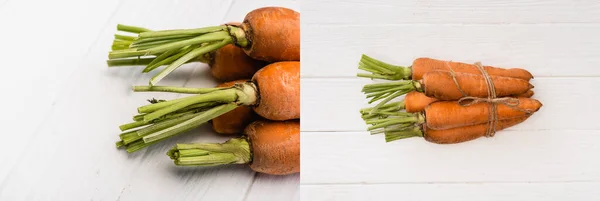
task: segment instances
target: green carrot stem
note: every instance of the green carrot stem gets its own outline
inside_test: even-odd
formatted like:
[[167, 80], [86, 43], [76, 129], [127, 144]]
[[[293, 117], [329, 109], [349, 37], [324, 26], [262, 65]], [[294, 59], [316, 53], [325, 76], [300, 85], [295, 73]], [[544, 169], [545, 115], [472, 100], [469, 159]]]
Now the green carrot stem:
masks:
[[[388, 103], [380, 107], [380, 110], [386, 110], [390, 108], [394, 109], [395, 110], [401, 110], [405, 109], [405, 104], [403, 99], [402, 101], [400, 101]], [[364, 108], [359, 111], [363, 114], [371, 113], [370, 112], [375, 109], [372, 107], [368, 107], [370, 108]]]
[[193, 96], [189, 96], [187, 97], [181, 98], [167, 101], [157, 102], [159, 103], [154, 103], [139, 107], [138, 109], [138, 113], [150, 113], [160, 109], [184, 100], [191, 99], [193, 98]]
[[359, 69], [372, 73], [370, 74], [357, 74], [358, 77], [365, 77], [374, 79], [397, 80], [410, 80], [412, 75], [412, 71], [410, 67], [406, 67], [393, 65], [380, 61], [363, 54], [359, 63]]
[[147, 125], [148, 125], [152, 122], [135, 121], [127, 124], [120, 125], [119, 128], [122, 131], [124, 131], [139, 127]]
[[187, 46], [189, 47], [185, 47], [179, 50], [175, 49], [164, 52], [157, 56], [155, 60], [154, 60], [150, 63], [149, 63], [147, 68], [151, 68], [148, 66], [151, 66], [168, 58], [173, 55], [177, 54], [179, 51], [183, 51], [187, 48], [191, 49], [191, 46]]
[[116, 59], [132, 57], [145, 56], [147, 56], [148, 55], [145, 50], [138, 50], [134, 48], [129, 48], [131, 49], [114, 50], [110, 52], [109, 53], [109, 59]]
[[[185, 39], [193, 39], [191, 38], [186, 38], [182, 39], [173, 39], [157, 41], [150, 42], [144, 43], [134, 43], [129, 46], [132, 48], [136, 48], [139, 50], [146, 50], [162, 46], [167, 44], [171, 44], [175, 42], [179, 42], [184, 40]], [[186, 47], [185, 45], [184, 47]]]
[[176, 35], [174, 36], [169, 36], [150, 38], [139, 39], [131, 42], [133, 43], [131, 44], [135, 45], [154, 44], [155, 42], [166, 41], [173, 41], [171, 42], [185, 40], [194, 38], [196, 36], [192, 35]]
[[414, 126], [414, 127], [400, 131], [386, 132], [385, 133], [385, 138], [386, 142], [389, 142], [401, 139], [409, 138], [414, 137], [424, 137], [424, 135], [420, 128], [416, 126]]
[[145, 28], [133, 26], [126, 25], [120, 24], [117, 25], [117, 30], [120, 31], [128, 32], [133, 33], [139, 33], [152, 31], [150, 30]]
[[200, 113], [194, 113], [185, 115], [171, 119], [165, 120], [154, 124], [136, 131], [136, 135], [141, 136], [141, 137], [146, 136], [152, 133], [154, 133], [167, 128], [184, 122], [188, 120], [198, 116], [201, 115], [201, 111]]
[[116, 34], [114, 35], [115, 39], [129, 41], [134, 41], [136, 38], [134, 36], [130, 36], [124, 35]]
[[251, 155], [250, 144], [246, 138], [233, 138], [223, 143], [208, 143], [186, 144], [178, 144], [166, 153], [174, 162], [177, 166], [211, 166], [231, 164], [247, 164], [251, 162]]
[[213, 32], [217, 32], [226, 30], [228, 28], [225, 26], [212, 26], [210, 27], [199, 28], [191, 29], [186, 29], [166, 30], [154, 31], [144, 32], [139, 34], [139, 38], [143, 39], [146, 38], [165, 37], [165, 36], [186, 35], [200, 35], [209, 33]]
[[169, 55], [168, 57], [164, 58], [165, 59], [159, 58], [155, 59], [156, 62], [148, 65], [143, 71], [144, 72], [149, 72], [163, 65], [170, 64], [179, 59], [193, 50], [198, 46], [188, 46], [190, 47], [185, 47], [180, 50], [174, 51], [177, 54], [168, 55], [172, 53], [171, 51], [164, 52], [163, 54], [159, 55], [159, 57]]
[[124, 45], [128, 46], [131, 45], [132, 42], [131, 41], [115, 40], [114, 42], [113, 40], [113, 45]]
[[135, 57], [137, 58], [125, 59], [111, 59], [107, 60], [107, 63], [109, 67], [115, 67], [128, 66], [143, 65], [147, 65], [155, 59], [156, 58], [141, 58]]
[[199, 115], [192, 118], [183, 122], [151, 134], [147, 135], [142, 138], [145, 143], [151, 143], [157, 141], [162, 140], [180, 133], [187, 131], [200, 125], [212, 119], [228, 112], [238, 107], [238, 105], [234, 103], [227, 103], [229, 104], [224, 104], [208, 110], [199, 114]]
[[152, 86], [154, 85], [174, 70], [188, 61], [195, 58], [199, 57], [199, 56], [218, 49], [226, 45], [231, 43], [232, 39], [231, 38], [227, 38], [222, 41], [218, 43], [215, 43], [204, 46], [197, 48], [178, 59], [171, 64], [166, 68], [152, 78], [151, 79], [149, 85]]
[[386, 89], [379, 91], [378, 91], [371, 93], [368, 94], [367, 97], [368, 98], [380, 96], [388, 93], [398, 91], [404, 89], [402, 88], [404, 87], [400, 86], [398, 87], [397, 87]]
[[169, 50], [182, 48], [186, 46], [192, 45], [196, 45], [209, 42], [218, 41], [222, 41], [226, 39], [230, 39], [231, 41], [231, 38], [227, 32], [213, 32], [215, 33], [210, 33], [189, 39], [181, 41], [174, 42], [162, 45], [152, 48], [145, 50], [147, 54], [155, 54], [164, 52]]
[[195, 94], [200, 94], [207, 93], [219, 90], [222, 90], [219, 88], [194, 88], [182, 87], [160, 86], [134, 86], [133, 89], [134, 92], [169, 92], [174, 93]]
[[186, 107], [194, 104], [206, 102], [219, 102], [224, 103], [235, 102], [238, 98], [237, 89], [228, 89], [224, 90], [221, 90], [208, 93], [191, 96], [190, 98], [183, 98], [185, 99], [174, 104], [166, 106], [144, 116], [144, 121], [148, 122], [158, 118]]
[[406, 123], [413, 123], [418, 121], [419, 120], [415, 117], [398, 117], [396, 118], [389, 118], [385, 119], [386, 121], [379, 123], [376, 124], [368, 128], [368, 131], [375, 130], [373, 129], [383, 128], [389, 126]]
[[142, 140], [137, 140], [139, 141], [135, 141], [135, 142], [128, 145], [126, 145], [126, 150], [128, 153], [132, 153], [136, 151], [140, 150], [144, 148], [155, 144], [161, 141], [158, 141], [150, 143], [146, 143]]

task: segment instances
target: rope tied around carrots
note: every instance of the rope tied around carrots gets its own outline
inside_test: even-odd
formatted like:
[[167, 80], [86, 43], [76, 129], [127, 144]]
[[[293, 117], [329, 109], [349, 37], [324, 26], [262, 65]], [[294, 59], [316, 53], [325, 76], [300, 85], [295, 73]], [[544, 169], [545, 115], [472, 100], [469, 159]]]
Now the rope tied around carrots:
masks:
[[533, 112], [528, 110], [523, 110], [518, 108], [519, 104], [519, 99], [511, 97], [504, 97], [498, 98], [496, 93], [495, 86], [490, 76], [481, 63], [482, 62], [475, 62], [474, 64], [481, 73], [483, 77], [486, 82], [488, 95], [487, 98], [482, 98], [478, 97], [470, 96], [465, 92], [462, 89], [456, 78], [456, 75], [454, 71], [447, 60], [446, 64], [448, 68], [454, 82], [458, 90], [462, 93], [463, 97], [457, 101], [458, 104], [465, 107], [481, 102], [485, 102], [489, 103], [490, 109], [488, 121], [489, 125], [485, 135], [487, 137], [493, 137], [496, 132], [496, 126], [499, 121], [497, 111], [497, 104], [503, 104], [509, 107], [523, 112], [530, 115]]

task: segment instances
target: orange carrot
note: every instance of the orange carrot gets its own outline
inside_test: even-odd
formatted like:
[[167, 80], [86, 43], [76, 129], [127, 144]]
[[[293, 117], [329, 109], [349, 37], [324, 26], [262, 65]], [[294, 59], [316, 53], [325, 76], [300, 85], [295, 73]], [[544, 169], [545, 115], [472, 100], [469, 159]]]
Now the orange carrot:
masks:
[[[217, 133], [222, 134], [237, 134], [242, 132], [246, 126], [252, 122], [257, 118], [254, 112], [251, 107], [242, 106], [215, 118], [211, 120], [213, 130]], [[235, 81], [227, 82], [220, 84], [215, 87], [225, 88], [234, 86], [236, 84], [242, 84], [250, 80], [237, 80]]]
[[[300, 62], [276, 62], [264, 67], [256, 73], [251, 81], [229, 87], [211, 88], [191, 88], [156, 86], [140, 86], [134, 87], [134, 91], [158, 91], [197, 94], [192, 96], [166, 101], [162, 101], [138, 108], [139, 117], [134, 122], [120, 127], [125, 133], [121, 134], [121, 141], [117, 142], [118, 147], [124, 146], [129, 153], [145, 147], [196, 127], [212, 119], [216, 118], [237, 108], [249, 106], [259, 115], [267, 119], [280, 121], [300, 118]], [[127, 131], [142, 126], [148, 126], [137, 130]]]
[[211, 74], [217, 80], [226, 82], [235, 80], [240, 79], [248, 79], [252, 77], [256, 71], [265, 66], [266, 62], [261, 61], [253, 59], [245, 54], [244, 50], [234, 45], [229, 44], [213, 52], [209, 53], [204, 57], [210, 68]]
[[[144, 28], [122, 25], [117, 26], [117, 30], [136, 34], [136, 36], [115, 35], [115, 40], [113, 44], [113, 51], [109, 52], [109, 63], [149, 63], [144, 72], [148, 72], [162, 65], [169, 65], [151, 79], [148, 85], [153, 86], [175, 69], [188, 62], [208, 53], [213, 52], [228, 45], [234, 45], [240, 47], [250, 57], [254, 59], [268, 62], [287, 61], [300, 61], [300, 38], [299, 13], [290, 9], [279, 7], [264, 7], [249, 12], [241, 25], [229, 24], [224, 25], [192, 29], [187, 29], [152, 31]], [[140, 57], [144, 57], [144, 61], [140, 62]], [[231, 65], [226, 68], [233, 68]]]
[[181, 166], [215, 166], [231, 164], [249, 164], [250, 168], [257, 172], [275, 175], [283, 175], [297, 173], [300, 171], [300, 127], [299, 120], [279, 121], [265, 121], [252, 122], [245, 130], [245, 136], [241, 138], [234, 138], [220, 144], [210, 143], [182, 144], [178, 144], [172, 149], [167, 154], [173, 159], [175, 164]]
[[[445, 61], [429, 58], [418, 58], [414, 60], [412, 66], [408, 67], [397, 66], [386, 63], [367, 56], [363, 55], [359, 64], [359, 69], [361, 69], [369, 72], [372, 74], [358, 74], [359, 77], [393, 80], [421, 80], [425, 74], [434, 71], [450, 71], [450, 67], [454, 72], [461, 73], [465, 73], [481, 75], [480, 70], [473, 64], [469, 64], [457, 62]], [[488, 66], [483, 66], [484, 70], [491, 76], [511, 77], [528, 81], [533, 78], [532, 74], [526, 70], [518, 68], [507, 69]]]
[[[484, 102], [476, 103], [466, 106], [461, 105], [455, 101], [439, 101], [432, 103], [426, 107], [424, 111], [415, 113], [400, 112], [397, 107], [398, 103], [390, 103], [381, 108], [381, 110], [370, 113], [373, 108], [363, 109], [363, 118], [367, 124], [371, 124], [368, 130], [374, 134], [388, 132], [395, 129], [403, 132], [417, 125], [423, 125], [430, 129], [438, 130], [442, 130], [474, 125], [488, 123], [490, 116], [490, 103]], [[527, 98], [516, 98], [517, 102], [511, 101], [510, 104], [519, 104], [509, 106], [498, 103], [496, 107], [497, 117], [498, 120], [505, 120], [529, 116], [540, 109], [542, 105], [538, 100]]]
[[[425, 116], [425, 121], [427, 124], [428, 128], [437, 129], [437, 130], [453, 128], [462, 126], [466, 126], [484, 123], [488, 121], [490, 110], [490, 103], [482, 102], [467, 106], [461, 106], [455, 101], [439, 101], [432, 104], [425, 108], [423, 115]], [[517, 98], [518, 102], [518, 106], [508, 106], [504, 104], [497, 104], [497, 116], [499, 120], [515, 118], [530, 115], [524, 111], [535, 112], [539, 110], [542, 106], [541, 102], [535, 99], [527, 98]]]
[[[467, 141], [475, 139], [481, 137], [485, 135], [490, 125], [487, 123], [474, 125], [448, 129], [444, 130], [435, 130], [424, 126], [419, 129], [415, 129], [411, 131], [406, 132], [385, 132], [387, 142], [409, 137], [424, 137], [427, 141], [440, 144], [445, 144], [458, 143]], [[524, 116], [520, 117], [498, 121], [496, 125], [495, 131], [499, 131], [504, 129], [518, 124], [526, 120], [530, 116]]]
[[[425, 95], [424, 93], [412, 91], [414, 92], [411, 92], [407, 93], [404, 99], [405, 108], [406, 112], [412, 113], [417, 112], [423, 111], [429, 104], [439, 101], [438, 99], [432, 98]], [[532, 97], [534, 93], [532, 90], [528, 90], [527, 92], [513, 96], [513, 97], [520, 98], [518, 97], [524, 98], [528, 98]]]
[[421, 111], [430, 104], [434, 102], [438, 101], [438, 99], [432, 98], [427, 96], [423, 93], [414, 91], [407, 93], [404, 100], [406, 112], [412, 113]]

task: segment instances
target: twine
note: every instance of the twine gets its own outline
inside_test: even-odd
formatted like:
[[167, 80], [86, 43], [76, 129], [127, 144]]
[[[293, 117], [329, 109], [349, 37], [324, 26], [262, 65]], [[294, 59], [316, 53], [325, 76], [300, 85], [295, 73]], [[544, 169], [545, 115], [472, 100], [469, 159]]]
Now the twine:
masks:
[[506, 97], [498, 98], [496, 93], [495, 86], [489, 74], [485, 70], [480, 62], [473, 63], [481, 73], [483, 77], [486, 82], [487, 88], [487, 98], [483, 98], [470, 96], [462, 90], [457, 80], [456, 75], [454, 71], [448, 61], [445, 62], [449, 69], [449, 71], [456, 86], [463, 96], [462, 98], [458, 100], [458, 104], [465, 107], [481, 102], [485, 102], [489, 103], [490, 109], [488, 117], [488, 127], [485, 136], [488, 137], [493, 137], [496, 132], [496, 127], [499, 120], [497, 110], [497, 104], [503, 104], [511, 108], [530, 114], [531, 111], [518, 108], [519, 104], [519, 99], [511, 97]]

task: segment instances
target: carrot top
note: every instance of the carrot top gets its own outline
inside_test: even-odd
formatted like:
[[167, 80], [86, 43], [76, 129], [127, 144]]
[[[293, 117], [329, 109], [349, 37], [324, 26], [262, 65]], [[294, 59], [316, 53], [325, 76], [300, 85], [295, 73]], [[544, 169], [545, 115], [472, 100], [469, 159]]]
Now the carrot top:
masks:
[[376, 106], [371, 109], [372, 111], [376, 111], [393, 99], [406, 94], [412, 91], [424, 92], [421, 85], [418, 81], [406, 80], [401, 81], [391, 82], [382, 83], [368, 84], [363, 87], [362, 92], [366, 94], [368, 99], [370, 97], [369, 104], [381, 100]]
[[371, 73], [358, 73], [357, 76], [362, 77], [375, 79], [396, 80], [410, 80], [412, 75], [412, 71], [411, 71], [410, 67], [406, 67], [394, 65], [377, 60], [364, 54], [363, 54], [359, 63], [359, 69], [366, 71]]
[[202, 56], [207, 54], [229, 44], [235, 44], [241, 47], [247, 47], [249, 43], [243, 30], [233, 25], [227, 25], [190, 29], [167, 30], [153, 31], [145, 28], [123, 25], [119, 24], [116, 30], [136, 35], [132, 36], [116, 34], [113, 42], [112, 49], [109, 53], [109, 59], [107, 62], [109, 66], [134, 65], [148, 65], [142, 72], [149, 72], [163, 65], [169, 65], [151, 79], [148, 85], [153, 86], [170, 73], [182, 65], [193, 60], [202, 59]]
[[196, 94], [191, 96], [167, 101], [163, 100], [157, 101], [153, 101], [149, 104], [138, 108], [138, 114], [134, 118], [134, 122], [119, 126], [123, 132], [120, 136], [121, 141], [117, 142], [117, 147], [125, 147], [127, 151], [131, 153], [178, 134], [185, 132], [205, 123], [214, 118], [233, 110], [241, 105], [254, 105], [257, 101], [258, 93], [255, 85], [250, 82], [241, 84], [237, 84], [231, 87], [219, 88], [198, 89], [192, 88], [158, 86], [150, 87], [140, 86], [134, 87], [134, 91], [157, 91]]
[[206, 143], [184, 144], [178, 144], [166, 153], [174, 162], [177, 166], [213, 166], [231, 164], [247, 164], [251, 162], [251, 155], [250, 144], [246, 138], [242, 137], [243, 138], [233, 138], [223, 143]]

